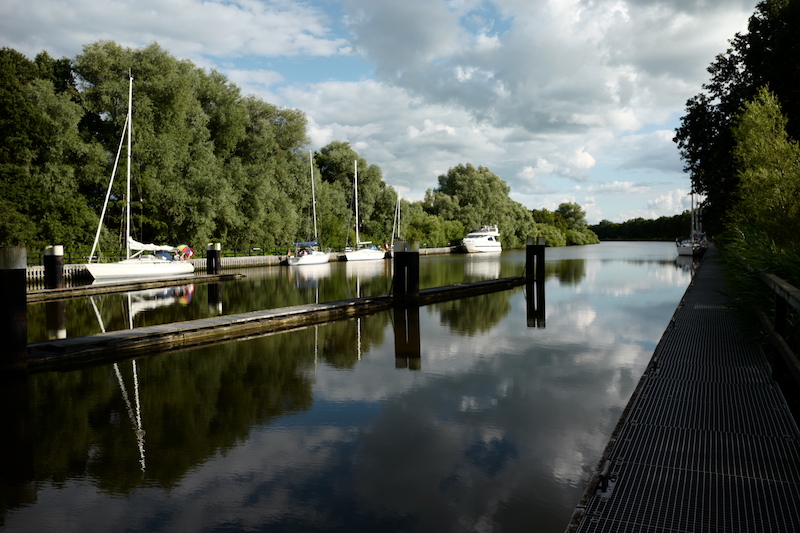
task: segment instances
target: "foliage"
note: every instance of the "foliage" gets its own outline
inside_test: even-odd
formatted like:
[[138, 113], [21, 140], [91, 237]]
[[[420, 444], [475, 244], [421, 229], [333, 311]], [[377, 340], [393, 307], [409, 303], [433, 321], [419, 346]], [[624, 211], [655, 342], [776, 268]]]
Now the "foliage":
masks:
[[[510, 189], [507, 184], [487, 168], [482, 166], [476, 167], [469, 163], [450, 168], [447, 174], [439, 176], [439, 188], [427, 190], [423, 204], [423, 208], [427, 214], [445, 220], [459, 222], [461, 229], [460, 234], [456, 235], [449, 233], [450, 241], [460, 240], [469, 231], [477, 229], [483, 225], [498, 225], [505, 248], [518, 248], [524, 246], [526, 239], [534, 234], [536, 227], [532, 214], [523, 206], [509, 198]], [[450, 227], [454, 232], [458, 227], [454, 225]], [[418, 216], [420, 222], [425, 220]]]
[[545, 238], [547, 246], [555, 247], [560, 246], [567, 246], [566, 234], [557, 228], [557, 227], [546, 224], [538, 224], [537, 227], [536, 238], [543, 237]]
[[[246, 97], [219, 72], [202, 70], [187, 60], [179, 60], [155, 43], [140, 49], [129, 49], [107, 40], [88, 44], [76, 58], [55, 60], [43, 53], [31, 61], [12, 49], [0, 49], [0, 180], [0, 244], [24, 244], [32, 248], [61, 243], [72, 249], [88, 248], [93, 240], [112, 173], [116, 175], [100, 238], [101, 249], [113, 252], [123, 247], [126, 146], [121, 140], [128, 118], [129, 75], [133, 78], [131, 195], [133, 236], [140, 241], [202, 246], [209, 241], [222, 241], [226, 247], [280, 247], [314, 238], [310, 185], [313, 166], [319, 241], [328, 248], [354, 242], [354, 173], [358, 168], [359, 231], [361, 239], [387, 243], [395, 230], [399, 237], [435, 246], [459, 242], [467, 232], [486, 224], [498, 224], [505, 248], [521, 248], [530, 236], [547, 235], [549, 245], [597, 241], [586, 227], [583, 210], [576, 204], [562, 204], [557, 212], [532, 212], [509, 197], [510, 187], [486, 167], [460, 164], [439, 177], [439, 188], [427, 191], [424, 202], [400, 202], [401, 228], [393, 228], [398, 193], [384, 183], [381, 168], [364, 160], [347, 142], [333, 141], [308, 159], [306, 118], [301, 111], [277, 107], [252, 96]], [[548, 222], [537, 224], [536, 216], [543, 215]]]
[[673, 240], [679, 238], [686, 238], [690, 232], [691, 222], [691, 216], [690, 211], [686, 210], [682, 214], [650, 220], [644, 219], [640, 217], [620, 223], [616, 223], [603, 219], [599, 224], [588, 227], [602, 240]]
[[796, 36], [796, 29], [800, 24], [800, 3], [795, 0], [764, 0], [758, 4], [748, 26], [748, 33], [736, 35], [725, 53], [718, 56], [708, 70], [711, 75], [710, 81], [703, 85], [703, 92], [690, 99], [674, 140], [678, 145], [686, 170], [691, 176], [693, 190], [706, 195], [706, 230], [712, 233], [719, 233], [729, 213], [738, 200], [738, 175], [735, 165], [732, 126], [741, 106], [756, 96], [761, 87], [770, 86], [788, 119], [787, 132], [791, 138], [800, 139], [800, 61], [800, 41]]
[[770, 91], [762, 89], [753, 101], [746, 104], [734, 124], [733, 135], [735, 142], [734, 157], [738, 170], [739, 186], [738, 201], [731, 210], [730, 216], [733, 226], [755, 227], [769, 235], [778, 245], [791, 245], [800, 231], [800, 145], [788, 137], [786, 131], [786, 118], [782, 115], [778, 101]]

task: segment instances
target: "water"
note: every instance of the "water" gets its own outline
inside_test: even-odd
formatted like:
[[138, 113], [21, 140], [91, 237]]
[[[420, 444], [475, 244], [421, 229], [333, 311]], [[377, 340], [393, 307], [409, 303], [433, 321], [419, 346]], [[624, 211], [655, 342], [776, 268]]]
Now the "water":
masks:
[[[19, 391], [5, 391], [4, 428], [12, 428], [4, 444], [5, 481], [0, 483], [0, 531], [70, 532], [111, 531], [514, 531], [563, 532], [618, 419], [689, 282], [691, 267], [676, 263], [673, 243], [604, 243], [596, 246], [547, 249], [546, 321], [529, 328], [525, 288], [423, 307], [417, 317], [384, 312], [364, 318], [197, 349], [174, 352], [76, 371], [34, 374]], [[336, 263], [317, 277], [273, 266], [223, 287], [222, 312], [243, 312], [252, 308], [341, 299], [351, 294], [387, 293], [390, 281], [382, 262], [376, 272]], [[498, 276], [521, 275], [523, 252], [506, 252], [497, 257], [454, 256], [421, 257], [422, 288]], [[196, 284], [191, 298], [137, 314], [134, 323], [219, 313], [218, 306], [208, 304], [207, 286]], [[84, 305], [86, 324], [67, 321], [67, 334], [94, 329], [98, 319], [88, 302], [74, 301], [70, 318]], [[103, 301], [103, 321], [129, 328], [128, 320], [110, 310], [125, 307], [127, 297]]]

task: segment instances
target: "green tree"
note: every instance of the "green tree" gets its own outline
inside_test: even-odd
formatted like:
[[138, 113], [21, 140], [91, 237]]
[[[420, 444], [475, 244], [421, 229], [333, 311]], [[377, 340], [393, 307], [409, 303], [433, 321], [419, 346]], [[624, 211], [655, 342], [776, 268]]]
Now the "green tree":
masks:
[[0, 51], [0, 137], [0, 179], [3, 185], [0, 195], [0, 242], [7, 244], [24, 244], [35, 247], [50, 244], [74, 245], [89, 240], [96, 225], [96, 216], [89, 207], [84, 192], [99, 173], [102, 154], [97, 144], [81, 135], [78, 127], [82, 117], [82, 110], [74, 100], [76, 94], [64, 67], [66, 60], [54, 60], [44, 53], [31, 62], [15, 51], [5, 48]]
[[720, 231], [728, 213], [738, 201], [738, 178], [733, 157], [734, 143], [731, 128], [741, 106], [755, 96], [760, 87], [770, 85], [788, 118], [787, 131], [791, 138], [800, 138], [800, 61], [800, 41], [796, 36], [796, 28], [800, 26], [800, 3], [795, 0], [764, 0], [758, 4], [748, 26], [748, 33], [736, 35], [731, 42], [731, 46], [724, 54], [720, 54], [708, 69], [712, 79], [703, 86], [703, 92], [688, 100], [685, 114], [674, 138], [685, 164], [684, 169], [690, 174], [693, 190], [707, 196], [704, 212], [706, 217], [706, 230], [713, 232]]
[[733, 137], [735, 141], [734, 158], [737, 164], [739, 183], [739, 200], [731, 211], [731, 219], [738, 228], [757, 228], [769, 235], [779, 244], [788, 244], [795, 242], [800, 229], [800, 145], [788, 137], [786, 131], [787, 119], [782, 115], [780, 105], [776, 97], [768, 89], [761, 89], [753, 101], [745, 104], [733, 127]]

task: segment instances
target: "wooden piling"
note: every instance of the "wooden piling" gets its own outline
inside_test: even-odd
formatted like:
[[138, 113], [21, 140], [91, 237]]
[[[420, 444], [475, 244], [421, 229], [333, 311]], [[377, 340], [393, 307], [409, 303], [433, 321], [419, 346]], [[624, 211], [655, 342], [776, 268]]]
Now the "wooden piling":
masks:
[[207, 274], [213, 275], [222, 273], [221, 258], [221, 243], [208, 243], [206, 250], [207, 264]]
[[64, 254], [62, 245], [53, 245], [45, 248], [44, 255], [44, 273], [45, 289], [64, 288]]
[[419, 303], [419, 241], [412, 242], [400, 240], [394, 241], [394, 277], [393, 275], [394, 296], [404, 303]]
[[0, 247], [0, 292], [3, 296], [0, 300], [0, 375], [10, 375], [24, 372], [27, 365], [27, 293], [26, 280], [27, 252], [24, 246]]

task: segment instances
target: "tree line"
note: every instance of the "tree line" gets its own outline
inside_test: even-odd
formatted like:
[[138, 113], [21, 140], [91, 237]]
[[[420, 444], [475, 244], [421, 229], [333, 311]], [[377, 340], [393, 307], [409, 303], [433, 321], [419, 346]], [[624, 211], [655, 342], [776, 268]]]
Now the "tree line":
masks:
[[[140, 49], [125, 48], [109, 40], [87, 44], [76, 58], [53, 59], [44, 51], [31, 60], [11, 48], [0, 49], [0, 225], [0, 244], [23, 244], [33, 247], [59, 243], [73, 249], [90, 246], [94, 236], [115, 160], [126, 121], [129, 75], [133, 77], [132, 224], [136, 240], [200, 246], [207, 242], [223, 242], [226, 247], [279, 247], [313, 238], [311, 181], [314, 177], [319, 238], [323, 245], [341, 246], [354, 241], [353, 178], [357, 164], [359, 184], [360, 233], [367, 241], [388, 242], [392, 235], [397, 192], [385, 184], [380, 167], [365, 160], [346, 142], [333, 141], [309, 157], [306, 115], [300, 110], [276, 107], [253, 96], [245, 96], [219, 72], [199, 69], [189, 61], [176, 59], [156, 43]], [[522, 247], [528, 237], [546, 236], [550, 245], [599, 242], [584, 221], [585, 214], [578, 204], [566, 203], [544, 218], [509, 198], [510, 187], [487, 168], [462, 163], [438, 178], [439, 186], [428, 190], [422, 202], [400, 201], [402, 238], [438, 245], [452, 243], [483, 224], [499, 224], [507, 248]], [[101, 249], [116, 250], [122, 248], [124, 180], [115, 180], [101, 238]]]
[[[751, 313], [756, 309], [771, 315], [774, 296], [758, 278], [759, 272], [772, 273], [800, 287], [800, 157], [800, 43], [796, 29], [800, 26], [800, 0], [761, 0], [749, 20], [747, 32], [736, 34], [726, 51], [718, 55], [708, 69], [710, 78], [699, 94], [689, 99], [675, 138], [694, 190], [707, 196], [703, 209], [707, 229], [716, 234], [725, 263], [729, 286], [741, 308]], [[790, 310], [786, 341], [797, 349], [799, 316]]]
[[761, 0], [749, 21], [747, 32], [735, 35], [726, 51], [718, 55], [708, 69], [710, 80], [704, 84], [700, 93], [688, 100], [685, 113], [674, 138], [691, 179], [692, 189], [708, 198], [703, 207], [707, 230], [714, 233], [734, 229], [747, 232], [762, 231], [782, 244], [793, 243], [800, 228], [798, 209], [800, 199], [800, 160], [797, 142], [800, 137], [800, 43], [796, 31], [800, 24], [800, 0]]

